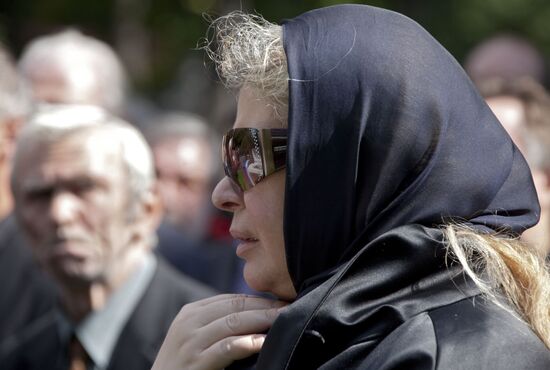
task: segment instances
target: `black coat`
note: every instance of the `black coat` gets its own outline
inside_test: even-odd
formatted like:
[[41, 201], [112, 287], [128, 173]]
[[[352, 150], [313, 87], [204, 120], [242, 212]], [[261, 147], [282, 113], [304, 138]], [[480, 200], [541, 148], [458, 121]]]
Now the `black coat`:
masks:
[[[525, 323], [506, 310], [480, 296], [477, 288], [462, 274], [457, 266], [443, 268], [444, 260], [441, 244], [426, 242], [423, 236], [435, 237], [434, 232], [417, 225], [400, 228], [384, 235], [378, 243], [371, 244], [359, 253], [358, 257], [338, 271], [333, 277], [301, 297], [282, 314], [271, 329], [257, 365], [261, 370], [288, 369], [364, 369], [381, 370], [394, 369], [489, 370], [550, 369], [550, 352]], [[395, 260], [381, 265], [376, 260], [385, 253], [387, 247], [395, 251]], [[432, 268], [414, 269], [421, 259], [434, 266]], [[411, 261], [396, 269], [392, 264], [405, 259]], [[374, 263], [380, 269], [372, 273]]]
[[0, 279], [1, 283], [0, 296], [0, 343], [11, 334], [18, 331], [53, 308], [56, 297], [56, 290], [53, 283], [46, 274], [42, 272], [35, 262], [30, 249], [24, 241], [13, 215], [11, 215], [0, 222]]
[[246, 285], [242, 276], [243, 262], [236, 256], [234, 246], [229, 242], [216, 242], [205, 237], [198, 240], [192, 240], [167, 222], [163, 222], [157, 230], [158, 242], [156, 252], [162, 256], [183, 274], [199, 281], [222, 293], [232, 293], [251, 292], [244, 289]]
[[[175, 271], [160, 259], [151, 282], [122, 331], [117, 342], [108, 366], [108, 370], [147, 370], [151, 368], [169, 327], [172, 321], [183, 305], [199, 299], [205, 298], [215, 293], [207, 287], [181, 275]], [[5, 341], [0, 349], [0, 370], [65, 370], [67, 363], [66, 349], [60, 342], [56, 320], [54, 312], [50, 312], [30, 326], [21, 331], [9, 341]]]

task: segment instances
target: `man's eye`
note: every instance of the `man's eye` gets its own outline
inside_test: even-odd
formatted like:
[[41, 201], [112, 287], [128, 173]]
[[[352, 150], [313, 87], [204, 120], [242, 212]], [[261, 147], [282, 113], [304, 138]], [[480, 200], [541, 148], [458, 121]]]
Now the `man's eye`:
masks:
[[76, 194], [80, 194], [85, 193], [94, 189], [95, 189], [96, 185], [93, 181], [87, 180], [83, 180], [75, 183], [73, 185], [71, 190]]
[[33, 201], [44, 201], [50, 199], [52, 195], [53, 191], [54, 190], [47, 188], [43, 188], [45, 189], [39, 189], [33, 190], [27, 193], [27, 199]]
[[178, 185], [184, 187], [189, 187], [192, 181], [188, 178], [184, 177], [178, 177], [177, 180]]

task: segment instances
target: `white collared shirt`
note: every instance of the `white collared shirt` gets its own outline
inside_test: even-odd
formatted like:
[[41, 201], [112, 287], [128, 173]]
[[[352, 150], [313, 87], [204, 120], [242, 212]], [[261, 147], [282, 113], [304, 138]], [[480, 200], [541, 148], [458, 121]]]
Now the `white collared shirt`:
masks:
[[59, 328], [61, 337], [68, 343], [74, 327], [74, 331], [78, 339], [93, 362], [92, 370], [105, 370], [109, 364], [115, 346], [123, 329], [152, 280], [158, 260], [150, 253], [145, 259], [141, 267], [115, 292], [109, 298], [106, 304], [101, 310], [92, 312], [75, 327], [63, 313], [59, 310]]

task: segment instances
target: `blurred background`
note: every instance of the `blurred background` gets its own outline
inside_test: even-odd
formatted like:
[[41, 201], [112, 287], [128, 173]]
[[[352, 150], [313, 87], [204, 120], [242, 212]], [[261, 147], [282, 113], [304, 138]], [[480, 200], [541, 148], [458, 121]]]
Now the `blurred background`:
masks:
[[26, 44], [37, 36], [51, 33], [73, 26], [86, 34], [100, 39], [111, 45], [120, 56], [130, 76], [131, 86], [130, 108], [138, 122], [159, 109], [178, 109], [202, 115], [221, 132], [231, 123], [235, 99], [228, 98], [216, 81], [215, 73], [203, 66], [206, 62], [202, 51], [197, 50], [197, 43], [205, 34], [208, 24], [203, 14], [216, 16], [238, 9], [258, 12], [271, 21], [278, 22], [314, 8], [342, 3], [362, 3], [392, 9], [413, 18], [430, 32], [461, 62], [472, 48], [487, 37], [503, 32], [515, 34], [530, 40], [543, 54], [547, 60], [550, 53], [550, 2], [546, 0], [449, 0], [445, 1], [431, 0], [418, 1], [378, 0], [365, 1], [311, 0], [116, 0], [75, 1], [70, 0], [0, 0], [0, 38], [17, 58]]

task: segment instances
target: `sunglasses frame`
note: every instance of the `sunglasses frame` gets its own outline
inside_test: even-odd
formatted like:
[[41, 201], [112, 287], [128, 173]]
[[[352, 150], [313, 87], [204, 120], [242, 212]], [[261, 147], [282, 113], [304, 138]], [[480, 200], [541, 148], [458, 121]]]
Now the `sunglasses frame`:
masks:
[[[223, 136], [222, 143], [222, 161], [224, 168], [225, 175], [243, 192], [250, 189], [268, 176], [286, 167], [287, 129], [281, 129], [235, 128], [230, 130]], [[241, 147], [233, 150], [235, 140], [239, 140], [239, 145], [246, 141], [253, 144], [247, 152], [240, 152]], [[251, 165], [244, 167], [242, 163], [243, 153], [248, 159], [257, 158], [262, 160], [254, 160]], [[256, 165], [261, 164], [261, 173], [251, 171], [252, 165]], [[237, 161], [232, 161], [235, 157], [234, 152], [241, 154]], [[254, 152], [249, 154], [250, 150]]]

